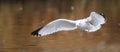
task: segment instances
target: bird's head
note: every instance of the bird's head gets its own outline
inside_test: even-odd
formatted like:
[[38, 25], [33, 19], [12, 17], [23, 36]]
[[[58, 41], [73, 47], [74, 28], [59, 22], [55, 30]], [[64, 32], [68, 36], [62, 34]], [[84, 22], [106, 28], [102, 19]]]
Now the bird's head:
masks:
[[105, 13], [101, 13], [91, 12], [91, 15], [95, 15], [98, 14], [103, 17], [105, 18], [106, 21], [107, 19], [104, 14]]
[[103, 13], [99, 13], [99, 15], [103, 16], [105, 19], [106, 21], [107, 19]]

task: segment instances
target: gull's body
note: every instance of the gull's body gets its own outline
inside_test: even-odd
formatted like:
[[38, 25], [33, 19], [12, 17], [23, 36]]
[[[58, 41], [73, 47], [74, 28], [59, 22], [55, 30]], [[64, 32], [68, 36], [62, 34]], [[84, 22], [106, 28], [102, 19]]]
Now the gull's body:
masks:
[[72, 20], [62, 19], [58, 19], [51, 22], [41, 28], [38, 29], [32, 32], [32, 35], [43, 36], [45, 36], [59, 31], [66, 30], [73, 30], [78, 28], [79, 29], [89, 32], [94, 32], [100, 29], [102, 24], [104, 24], [106, 21], [103, 15], [102, 13], [102, 15], [95, 12], [91, 12], [90, 16], [84, 19], [76, 20]]

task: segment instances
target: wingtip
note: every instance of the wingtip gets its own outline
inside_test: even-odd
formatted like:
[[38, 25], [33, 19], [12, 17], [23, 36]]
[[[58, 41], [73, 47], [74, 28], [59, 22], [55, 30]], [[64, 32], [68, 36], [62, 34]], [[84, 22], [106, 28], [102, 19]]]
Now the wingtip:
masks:
[[32, 37], [37, 37], [41, 36], [40, 33], [39, 35], [37, 31], [34, 31], [31, 33]]
[[31, 33], [32, 37], [40, 37], [42, 35], [38, 34], [38, 31], [34, 31]]
[[41, 30], [43, 27], [40, 28], [32, 32], [31, 33], [32, 37], [40, 37], [42, 35], [38, 33], [40, 29]]

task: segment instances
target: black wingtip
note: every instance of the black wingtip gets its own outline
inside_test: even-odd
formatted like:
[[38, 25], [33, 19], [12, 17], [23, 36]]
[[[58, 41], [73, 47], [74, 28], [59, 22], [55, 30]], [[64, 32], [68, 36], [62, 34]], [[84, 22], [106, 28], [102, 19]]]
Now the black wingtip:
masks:
[[32, 36], [41, 36], [41, 35], [37, 33], [44, 27], [40, 27], [42, 28], [39, 28], [31, 33]]

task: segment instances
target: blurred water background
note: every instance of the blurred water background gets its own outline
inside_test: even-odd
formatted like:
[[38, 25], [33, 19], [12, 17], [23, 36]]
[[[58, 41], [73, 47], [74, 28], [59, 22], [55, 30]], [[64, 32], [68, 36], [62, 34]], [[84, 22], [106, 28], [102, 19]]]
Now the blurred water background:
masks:
[[[120, 12], [120, 0], [0, 0], [0, 52], [120, 52], [120, 16], [119, 18]], [[90, 12], [91, 12], [94, 11], [101, 13], [101, 12], [104, 13], [107, 19], [107, 20], [106, 24], [103, 25], [101, 29], [95, 32], [91, 33], [80, 30], [66, 31], [62, 31], [52, 34], [48, 36], [42, 37], [32, 37], [31, 34], [32, 31], [40, 27], [41, 27], [51, 21], [57, 19], [62, 18], [74, 20], [85, 18], [89, 16]]]

